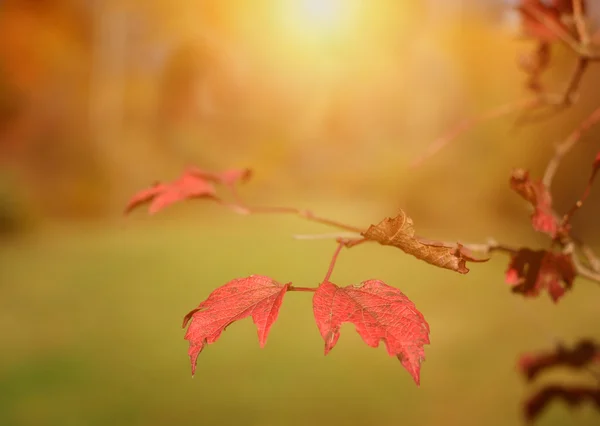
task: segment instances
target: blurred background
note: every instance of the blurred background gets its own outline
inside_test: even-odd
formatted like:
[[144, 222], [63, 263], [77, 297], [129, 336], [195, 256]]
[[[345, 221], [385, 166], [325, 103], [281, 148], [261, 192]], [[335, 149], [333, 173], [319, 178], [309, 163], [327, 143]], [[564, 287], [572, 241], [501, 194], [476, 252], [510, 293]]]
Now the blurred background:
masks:
[[[341, 286], [376, 277], [402, 289], [422, 311], [433, 329], [419, 389], [384, 348], [370, 349], [347, 324], [335, 350], [325, 358], [307, 294], [288, 294], [265, 350], [259, 350], [254, 327], [249, 319], [234, 325], [200, 356], [196, 378], [192, 379], [180, 320], [216, 287], [253, 272], [302, 286], [315, 286], [324, 275], [335, 244], [328, 240], [296, 241], [291, 236], [332, 231], [291, 217], [241, 217], [204, 202], [191, 202], [171, 207], [150, 219], [143, 210], [123, 219], [122, 210], [132, 193], [158, 180], [172, 180], [189, 164], [212, 170], [249, 166], [256, 172], [243, 193], [252, 203], [308, 208], [323, 216], [364, 227], [404, 209], [414, 220], [419, 234], [436, 240], [482, 242], [490, 235], [509, 244], [540, 247], [547, 242], [531, 230], [528, 207], [507, 186], [511, 168], [523, 167], [540, 177], [554, 149], [600, 102], [599, 70], [591, 66], [583, 81], [578, 104], [548, 120], [517, 126], [518, 113], [475, 127], [417, 168], [410, 165], [438, 137], [459, 120], [528, 95], [516, 60], [533, 46], [519, 35], [517, 17], [507, 1], [287, 0], [0, 0], [0, 401], [0, 425], [84, 425], [245, 424], [251, 426], [298, 425], [512, 425], [520, 422], [520, 403], [529, 391], [514, 370], [518, 353], [550, 348], [557, 339], [570, 343], [583, 336], [600, 338], [598, 285], [581, 280], [557, 307], [546, 297], [528, 301], [510, 294], [502, 278], [508, 262], [502, 255], [462, 276], [432, 267], [389, 247], [362, 246], [342, 254], [333, 280]], [[599, 147], [599, 128], [590, 131], [565, 159], [554, 182], [555, 206], [563, 212], [580, 196]], [[600, 195], [598, 187], [574, 220], [574, 231], [600, 250]], [[597, 425], [600, 417], [589, 405], [572, 412], [556, 403], [539, 420], [542, 425]], [[575, 62], [571, 52], [553, 45], [553, 65], [543, 82], [554, 91], [563, 91]], [[589, 2], [592, 25], [600, 22], [600, 3]], [[548, 380], [574, 380], [568, 372], [558, 372]]]

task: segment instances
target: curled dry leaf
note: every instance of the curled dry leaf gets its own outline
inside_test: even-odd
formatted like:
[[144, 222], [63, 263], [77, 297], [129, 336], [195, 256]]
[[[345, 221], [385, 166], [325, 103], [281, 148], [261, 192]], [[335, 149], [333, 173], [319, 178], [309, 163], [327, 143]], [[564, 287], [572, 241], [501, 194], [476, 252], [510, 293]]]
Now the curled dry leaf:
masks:
[[413, 256], [430, 264], [443, 268], [448, 269], [464, 274], [468, 273], [469, 269], [465, 266], [467, 261], [478, 262], [483, 262], [489, 259], [475, 259], [469, 256], [463, 249], [462, 245], [450, 246], [416, 237], [412, 219], [407, 216], [405, 212], [401, 210], [397, 216], [392, 218], [387, 218], [376, 225], [371, 225], [366, 232], [362, 233], [364, 239], [375, 241], [383, 245], [387, 245], [396, 247]]
[[372, 347], [378, 347], [380, 340], [384, 342], [389, 355], [397, 357], [413, 378], [416, 384], [420, 385], [420, 373], [421, 363], [425, 358], [424, 345], [429, 344], [429, 326], [422, 314], [417, 310], [413, 302], [399, 290], [378, 280], [368, 280], [358, 285], [341, 287], [327, 281], [320, 285], [313, 298], [313, 312], [319, 331], [325, 342], [325, 355], [333, 348], [339, 339], [341, 324], [347, 322], [355, 324], [356, 330], [366, 344]]
[[561, 253], [555, 253], [544, 250], [534, 250], [523, 248], [512, 256], [505, 278], [506, 282], [512, 286], [512, 291], [530, 297], [536, 297], [544, 290], [548, 291], [549, 295], [555, 303], [565, 294], [566, 290], [571, 289], [576, 273], [571, 257]]
[[260, 346], [264, 347], [271, 327], [276, 320], [285, 294], [290, 287], [290, 283], [283, 285], [266, 276], [254, 275], [245, 278], [235, 279], [213, 291], [206, 300], [184, 317], [183, 328], [191, 321], [184, 338], [189, 341], [189, 354], [192, 367], [192, 375], [195, 374], [197, 357], [206, 345], [216, 342], [223, 331], [233, 322], [251, 316], [257, 328]]
[[531, 219], [533, 228], [538, 231], [543, 232], [549, 235], [553, 238], [556, 236], [558, 228], [558, 222], [552, 211], [552, 197], [546, 186], [540, 181], [535, 181], [530, 179], [528, 171], [521, 169], [517, 169], [512, 172], [510, 180], [511, 188], [532, 205], [534, 209]]
[[521, 356], [518, 363], [519, 369], [528, 381], [532, 381], [541, 373], [553, 367], [564, 366], [570, 367], [576, 369], [580, 369], [592, 363], [600, 362], [600, 345], [592, 340], [587, 339], [579, 341], [571, 350], [560, 345], [553, 351], [549, 352], [528, 354]]
[[214, 186], [204, 178], [198, 176], [191, 170], [187, 170], [176, 180], [169, 183], [157, 183], [151, 187], [143, 190], [135, 194], [130, 200], [126, 207], [125, 212], [127, 214], [137, 207], [150, 202], [149, 213], [153, 214], [177, 202], [193, 198], [211, 198], [216, 199], [216, 192]]

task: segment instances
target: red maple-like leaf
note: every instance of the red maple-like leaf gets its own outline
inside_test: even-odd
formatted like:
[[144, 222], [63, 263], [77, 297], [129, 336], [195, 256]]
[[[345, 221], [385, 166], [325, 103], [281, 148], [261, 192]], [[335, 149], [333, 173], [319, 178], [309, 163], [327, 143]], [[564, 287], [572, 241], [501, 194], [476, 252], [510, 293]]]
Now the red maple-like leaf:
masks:
[[213, 291], [206, 300], [184, 317], [183, 328], [191, 321], [184, 338], [190, 342], [188, 353], [192, 367], [192, 375], [195, 374], [197, 359], [205, 345], [215, 343], [227, 326], [236, 321], [251, 316], [257, 327], [260, 348], [264, 347], [271, 327], [276, 320], [285, 294], [290, 287], [290, 283], [283, 285], [266, 276], [254, 275], [245, 278], [235, 279]]
[[555, 237], [558, 229], [558, 222], [552, 211], [552, 198], [550, 193], [543, 182], [531, 180], [527, 171], [522, 169], [517, 169], [512, 172], [510, 182], [511, 188], [514, 190], [533, 206], [534, 211], [531, 217], [533, 227], [535, 230], [549, 234], [553, 238]]
[[149, 213], [154, 214], [163, 209], [177, 202], [193, 198], [211, 198], [216, 199], [216, 192], [214, 186], [204, 178], [198, 176], [191, 170], [186, 170], [179, 178], [172, 182], [168, 183], [158, 183], [135, 194], [130, 200], [125, 210], [126, 215], [140, 205], [150, 202]]
[[571, 288], [576, 274], [576, 272], [570, 256], [560, 253], [555, 253], [544, 250], [533, 250], [524, 248], [519, 250], [516, 254], [512, 256], [505, 278], [506, 282], [512, 286], [512, 291], [530, 297], [536, 297], [540, 294], [542, 290], [547, 290], [555, 304], [565, 293], [565, 291]]
[[313, 312], [319, 331], [325, 342], [325, 355], [335, 346], [339, 338], [341, 323], [348, 322], [355, 324], [358, 333], [368, 346], [377, 347], [382, 339], [390, 356], [396, 356], [411, 375], [418, 387], [420, 383], [420, 366], [425, 357], [424, 345], [429, 344], [429, 326], [425, 319], [415, 306], [401, 291], [378, 280], [369, 280], [357, 285], [340, 287], [328, 281], [323, 282], [317, 290], [313, 298]]

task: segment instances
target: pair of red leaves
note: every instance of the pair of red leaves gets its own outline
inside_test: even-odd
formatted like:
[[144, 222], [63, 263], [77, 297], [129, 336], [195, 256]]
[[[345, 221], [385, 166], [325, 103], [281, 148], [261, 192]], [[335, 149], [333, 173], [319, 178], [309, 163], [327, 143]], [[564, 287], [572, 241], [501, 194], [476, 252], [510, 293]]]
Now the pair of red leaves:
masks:
[[[523, 355], [519, 361], [519, 369], [528, 382], [532, 382], [543, 372], [561, 366], [579, 370], [600, 364], [600, 345], [590, 340], [581, 340], [572, 350], [559, 345], [554, 351], [545, 353]], [[600, 386], [593, 387], [587, 386], [571, 386], [560, 384], [562, 385], [547, 385], [535, 393], [524, 404], [524, 414], [527, 420], [531, 421], [537, 418], [551, 401], [557, 399], [565, 401], [571, 406], [577, 406], [586, 401], [592, 401], [600, 410]]]
[[[339, 339], [341, 324], [348, 322], [354, 324], [358, 333], [368, 346], [377, 347], [382, 340], [390, 356], [396, 356], [418, 385], [420, 384], [420, 366], [425, 357], [424, 345], [429, 344], [429, 325], [415, 306], [401, 291], [378, 280], [369, 280], [357, 285], [340, 287], [328, 281], [323, 282], [316, 290], [313, 299], [313, 313], [320, 333], [325, 342], [325, 354], [329, 353]], [[195, 373], [197, 358], [206, 345], [214, 343], [230, 323], [251, 316], [257, 328], [260, 346], [264, 347], [269, 332], [277, 317], [286, 292], [295, 290], [291, 283], [281, 284], [267, 276], [253, 275], [246, 278], [236, 279], [213, 291], [205, 301], [185, 316], [183, 326], [189, 325], [185, 337], [189, 342], [189, 353], [193, 374]]]

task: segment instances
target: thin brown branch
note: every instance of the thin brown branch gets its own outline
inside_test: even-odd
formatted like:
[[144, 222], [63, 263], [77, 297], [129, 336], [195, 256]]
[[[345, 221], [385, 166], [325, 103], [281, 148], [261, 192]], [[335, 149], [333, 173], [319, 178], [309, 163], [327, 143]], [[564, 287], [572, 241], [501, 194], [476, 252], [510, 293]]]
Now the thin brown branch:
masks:
[[495, 239], [488, 239], [488, 242], [484, 244], [462, 243], [460, 244], [466, 249], [475, 252], [483, 254], [490, 254], [494, 252], [498, 252], [508, 254], [516, 254], [518, 251], [518, 249], [510, 246], [498, 243]]
[[543, 25], [564, 43], [576, 53], [579, 55], [585, 55], [581, 47], [577, 40], [556, 22], [540, 11], [535, 6], [523, 5], [522, 9]]
[[577, 274], [582, 277], [600, 284], [600, 273], [594, 271], [590, 269], [583, 265], [581, 261], [574, 251], [575, 245], [571, 242], [564, 247], [563, 253], [571, 255], [571, 258]]
[[304, 240], [319, 240], [328, 239], [332, 240], [345, 239], [361, 239], [361, 234], [346, 232], [347, 233], [339, 232], [337, 233], [311, 234], [299, 234], [293, 235], [293, 239]]
[[574, 21], [576, 26], [580, 41], [583, 46], [588, 46], [591, 42], [590, 33], [588, 29], [583, 11], [583, 0], [572, 0], [573, 6]]
[[590, 176], [587, 184], [582, 195], [566, 214], [564, 215], [561, 226], [565, 227], [570, 221], [572, 217], [583, 205], [583, 204], [590, 195], [594, 180], [600, 167], [600, 162], [597, 158], [593, 166], [592, 172]]
[[460, 136], [479, 124], [516, 112], [522, 109], [533, 107], [540, 102], [540, 98], [537, 96], [515, 101], [497, 106], [485, 112], [463, 120], [453, 127], [443, 135], [434, 141], [428, 148], [425, 154], [413, 161], [412, 166], [415, 167], [420, 165], [427, 159], [433, 156], [443, 149], [447, 145]]
[[547, 165], [544, 175], [543, 180], [544, 185], [549, 189], [551, 188], [552, 181], [563, 158], [581, 138], [585, 132], [586, 132], [595, 125], [600, 122], [600, 106], [580, 124], [578, 128], [573, 131], [564, 141], [556, 146], [554, 155]]
[[305, 210], [288, 207], [242, 207], [249, 214], [273, 213], [276, 214], [290, 214], [295, 215], [310, 221], [345, 230], [350, 232], [359, 234], [363, 232], [363, 230], [357, 227], [315, 215], [314, 213], [308, 210]]
[[589, 59], [582, 57], [580, 57], [577, 62], [574, 70], [572, 74], [564, 94], [562, 103], [565, 105], [570, 105], [574, 102], [574, 98], [579, 87], [583, 76], [589, 64]]
[[345, 246], [345, 242], [342, 240], [340, 240], [336, 249], [333, 255], [327, 272], [323, 281], [324, 283], [329, 282], [330, 279], [336, 264], [338, 256], [341, 251]]
[[571, 235], [571, 238], [576, 246], [579, 250], [584, 258], [585, 258], [587, 262], [589, 267], [595, 272], [600, 273], [600, 259], [590, 247], [583, 243], [580, 239], [575, 236]]

